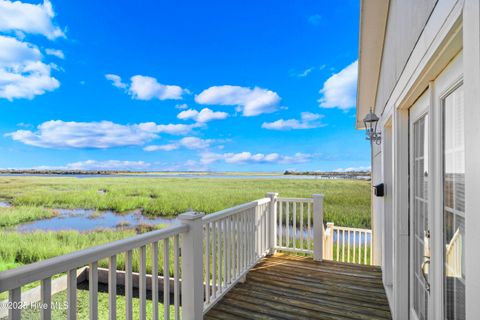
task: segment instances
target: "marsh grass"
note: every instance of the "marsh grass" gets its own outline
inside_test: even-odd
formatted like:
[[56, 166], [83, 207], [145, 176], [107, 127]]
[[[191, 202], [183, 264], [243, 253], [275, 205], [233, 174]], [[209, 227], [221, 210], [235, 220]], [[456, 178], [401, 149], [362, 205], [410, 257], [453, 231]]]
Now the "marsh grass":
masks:
[[20, 206], [18, 207], [0, 207], [0, 228], [10, 227], [18, 224], [33, 221], [52, 217], [56, 215], [55, 211], [53, 210], [46, 209], [42, 207], [30, 206]]
[[[0, 198], [8, 199], [14, 206], [22, 206], [56, 208], [80, 208], [102, 210], [113, 210], [119, 212], [141, 209], [143, 214], [154, 216], [174, 216], [191, 209], [202, 212], [210, 213], [263, 197], [266, 192], [277, 192], [284, 197], [309, 197], [316, 192], [325, 194], [324, 215], [326, 221], [332, 221], [337, 225], [364, 228], [370, 228], [370, 182], [351, 180], [270, 179], [155, 178], [125, 177], [101, 178], [88, 178], [84, 179], [57, 177], [0, 177]], [[98, 194], [99, 189], [108, 190], [105, 194]]]

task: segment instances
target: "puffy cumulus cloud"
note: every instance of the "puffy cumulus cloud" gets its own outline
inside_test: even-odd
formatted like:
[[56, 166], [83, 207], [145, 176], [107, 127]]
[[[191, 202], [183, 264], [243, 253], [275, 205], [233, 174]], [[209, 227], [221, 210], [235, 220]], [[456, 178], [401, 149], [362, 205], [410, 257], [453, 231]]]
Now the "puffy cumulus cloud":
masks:
[[103, 149], [115, 147], [130, 146], [139, 146], [158, 138], [160, 133], [175, 134], [182, 134], [187, 133], [192, 130], [193, 126], [170, 124], [157, 124], [152, 122], [127, 125], [114, 123], [110, 121], [90, 122], [67, 122], [59, 120], [51, 120], [43, 123], [38, 126], [36, 131], [30, 130], [18, 130], [14, 132], [8, 133], [5, 136], [28, 145], [45, 148], [92, 148]]
[[154, 99], [163, 100], [178, 100], [182, 99], [184, 94], [188, 93], [188, 90], [176, 85], [165, 85], [158, 82], [156, 78], [140, 75], [131, 76], [129, 84], [123, 82], [120, 76], [115, 74], [106, 74], [105, 77], [112, 82], [112, 85], [118, 88], [124, 89], [133, 99], [140, 100], [150, 100]]
[[45, 51], [46, 54], [52, 56], [54, 56], [60, 59], [64, 59], [65, 57], [65, 56], [62, 50], [47, 48]]
[[0, 31], [7, 32], [20, 32], [34, 34], [39, 34], [44, 36], [51, 40], [60, 37], [65, 37], [64, 33], [54, 22], [55, 13], [50, 1], [46, 0], [41, 4], [31, 4], [18, 1], [13, 1], [0, 0]]
[[323, 87], [320, 91], [322, 96], [318, 101], [321, 108], [337, 108], [347, 110], [355, 107], [356, 101], [357, 78], [358, 70], [358, 61], [356, 61], [351, 64], [325, 81]]
[[16, 38], [0, 35], [0, 98], [11, 100], [18, 98], [24, 98], [31, 99], [48, 91], [54, 90], [60, 86], [59, 81], [51, 76], [51, 66], [41, 62], [42, 56], [39, 50], [35, 45], [17, 40]]
[[325, 116], [318, 114], [307, 112], [301, 112], [301, 120], [295, 119], [287, 119], [289, 120], [280, 119], [273, 122], [265, 122], [262, 124], [262, 128], [273, 130], [283, 130], [285, 131], [290, 130], [307, 129], [316, 128], [326, 126], [319, 121]]
[[292, 156], [285, 155], [281, 155], [277, 153], [263, 154], [261, 153], [253, 154], [249, 152], [231, 153], [224, 153], [222, 154], [209, 152], [201, 154], [200, 162], [206, 165], [211, 164], [218, 161], [223, 161], [227, 163], [236, 164], [263, 163], [272, 163], [291, 164], [304, 163], [309, 161], [312, 155], [301, 153], [296, 153]]
[[153, 145], [147, 146], [143, 149], [150, 152], [155, 151], [170, 151], [178, 149], [182, 147], [192, 150], [199, 150], [208, 148], [216, 140], [208, 139], [203, 139], [196, 137], [185, 137], [176, 142], [162, 145]]
[[195, 101], [200, 104], [205, 105], [229, 105], [236, 106], [238, 111], [242, 112], [244, 116], [254, 116], [266, 113], [271, 113], [278, 109], [278, 105], [281, 99], [277, 93], [270, 90], [257, 87], [252, 88], [228, 85], [224, 85], [220, 86], [213, 86], [203, 91], [199, 94], [195, 96]]
[[224, 112], [216, 111], [212, 111], [211, 109], [207, 108], [203, 108], [203, 109], [199, 111], [192, 109], [185, 110], [181, 112], [177, 115], [177, 118], [183, 120], [191, 119], [197, 122], [204, 123], [214, 120], [219, 120], [224, 119], [228, 117], [228, 113]]

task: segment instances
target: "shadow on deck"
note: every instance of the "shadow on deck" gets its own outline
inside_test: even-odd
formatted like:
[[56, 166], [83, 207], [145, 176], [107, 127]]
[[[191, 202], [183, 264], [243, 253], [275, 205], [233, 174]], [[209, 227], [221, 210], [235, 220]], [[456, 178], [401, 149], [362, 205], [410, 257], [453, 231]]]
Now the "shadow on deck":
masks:
[[264, 259], [248, 273], [245, 283], [238, 284], [205, 315], [205, 319], [392, 319], [382, 282], [381, 270], [377, 267], [333, 262], [331, 261], [316, 262], [311, 258], [282, 254], [277, 254]]

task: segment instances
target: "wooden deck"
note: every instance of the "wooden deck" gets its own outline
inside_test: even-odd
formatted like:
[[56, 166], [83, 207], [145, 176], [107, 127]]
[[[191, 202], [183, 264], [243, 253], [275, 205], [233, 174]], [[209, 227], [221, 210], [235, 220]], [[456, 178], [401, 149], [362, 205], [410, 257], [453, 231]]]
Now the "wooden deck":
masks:
[[380, 269], [376, 267], [333, 262], [329, 261], [315, 262], [311, 258], [281, 254], [277, 254], [263, 260], [252, 270], [248, 274], [245, 283], [238, 284], [219, 302], [205, 315], [205, 319], [345, 319], [392, 319], [382, 283]]

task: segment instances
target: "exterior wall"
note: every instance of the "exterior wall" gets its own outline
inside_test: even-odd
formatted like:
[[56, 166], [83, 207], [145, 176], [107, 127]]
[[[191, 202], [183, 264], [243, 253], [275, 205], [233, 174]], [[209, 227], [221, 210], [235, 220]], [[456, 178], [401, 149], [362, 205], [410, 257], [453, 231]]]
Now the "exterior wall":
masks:
[[399, 79], [411, 53], [429, 18], [438, 0], [390, 0], [389, 10], [380, 75], [377, 94], [377, 114], [382, 112], [396, 84]]
[[[384, 283], [394, 319], [409, 319], [409, 313], [409, 224], [409, 217], [408, 126], [408, 110], [420, 95], [462, 49], [462, 37], [461, 33], [463, 0], [416, 0], [391, 0], [375, 107], [376, 112], [380, 117], [379, 125], [382, 129], [382, 147], [373, 146], [372, 157], [372, 184], [384, 182], [386, 189], [385, 198], [372, 198], [372, 228], [374, 233], [375, 249], [382, 251], [376, 255], [376, 262], [382, 266]], [[468, 299], [480, 296], [479, 276], [467, 276], [467, 313], [470, 319], [480, 306], [474, 306]], [[475, 253], [469, 258], [468, 241], [478, 240], [478, 234], [470, 236], [467, 229], [467, 274], [470, 266], [479, 265], [480, 253]], [[437, 307], [434, 318], [442, 314], [442, 295], [436, 295], [431, 297]], [[480, 29], [478, 0], [465, 0], [475, 4], [475, 13], [471, 15], [477, 19], [476, 27]], [[469, 155], [467, 150], [467, 163], [472, 162], [471, 172], [480, 172], [472, 167], [474, 162], [478, 163], [479, 156], [468, 159]], [[475, 61], [480, 64], [480, 52], [476, 52]], [[477, 124], [475, 133], [479, 141], [480, 130]], [[480, 223], [480, 214], [476, 218], [477, 230]], [[477, 29], [475, 34], [477, 42], [480, 42]], [[476, 111], [480, 118], [480, 109], [476, 104]], [[467, 214], [468, 219], [472, 219], [473, 214]], [[386, 145], [384, 141], [390, 141], [392, 145]], [[480, 181], [480, 177], [476, 176], [474, 181]], [[468, 202], [468, 180], [467, 182], [467, 206]], [[471, 284], [470, 279], [478, 282]], [[480, 51], [480, 45], [476, 49]], [[476, 101], [480, 100], [477, 95]]]

